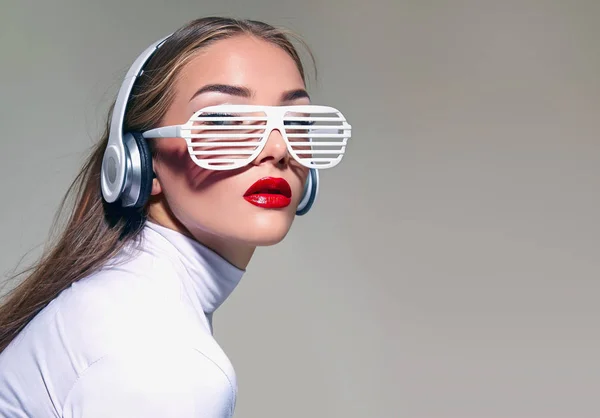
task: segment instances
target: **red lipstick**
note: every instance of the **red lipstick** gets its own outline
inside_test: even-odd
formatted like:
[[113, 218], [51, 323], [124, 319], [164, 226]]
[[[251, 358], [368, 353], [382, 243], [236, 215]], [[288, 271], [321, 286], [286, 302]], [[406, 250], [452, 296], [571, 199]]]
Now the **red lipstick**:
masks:
[[272, 209], [273, 208], [283, 208], [288, 206], [291, 202], [291, 189], [289, 184], [285, 179], [281, 178], [266, 177], [259, 180], [252, 185], [250, 187], [244, 194], [244, 199], [255, 206]]

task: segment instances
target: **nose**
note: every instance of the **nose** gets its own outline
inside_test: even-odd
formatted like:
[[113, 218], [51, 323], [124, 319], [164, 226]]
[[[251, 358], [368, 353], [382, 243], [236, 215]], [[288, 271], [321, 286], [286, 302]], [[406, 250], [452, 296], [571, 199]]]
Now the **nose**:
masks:
[[252, 163], [253, 165], [259, 165], [269, 161], [276, 165], [284, 166], [288, 164], [290, 156], [287, 147], [286, 143], [279, 129], [273, 129], [269, 134], [267, 141], [263, 149]]

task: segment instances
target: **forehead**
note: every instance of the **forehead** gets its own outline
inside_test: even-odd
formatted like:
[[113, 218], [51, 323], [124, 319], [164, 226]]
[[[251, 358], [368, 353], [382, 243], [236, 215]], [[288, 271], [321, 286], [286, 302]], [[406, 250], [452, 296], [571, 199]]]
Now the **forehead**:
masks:
[[176, 90], [183, 95], [194, 92], [200, 87], [207, 84], [226, 84], [246, 87], [260, 95], [279, 94], [283, 91], [294, 89], [304, 88], [304, 83], [295, 62], [287, 52], [277, 45], [251, 36], [241, 35], [232, 38], [218, 41], [202, 49], [184, 66], [176, 83]]

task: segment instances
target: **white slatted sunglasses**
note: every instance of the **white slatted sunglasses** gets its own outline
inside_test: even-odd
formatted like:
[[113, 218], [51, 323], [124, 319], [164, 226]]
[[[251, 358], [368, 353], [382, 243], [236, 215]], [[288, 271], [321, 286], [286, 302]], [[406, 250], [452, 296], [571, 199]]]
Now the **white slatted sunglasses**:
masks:
[[340, 162], [344, 154], [347, 142], [351, 135], [351, 127], [339, 110], [331, 107], [316, 105], [273, 106], [242, 105], [219, 105], [204, 108], [198, 111], [184, 124], [155, 128], [143, 133], [143, 138], [182, 138], [186, 140], [189, 154], [195, 163], [202, 168], [214, 170], [230, 170], [246, 166], [258, 156], [264, 147], [273, 129], [279, 130], [287, 146], [288, 151], [293, 158], [305, 167], [317, 169], [332, 168]]

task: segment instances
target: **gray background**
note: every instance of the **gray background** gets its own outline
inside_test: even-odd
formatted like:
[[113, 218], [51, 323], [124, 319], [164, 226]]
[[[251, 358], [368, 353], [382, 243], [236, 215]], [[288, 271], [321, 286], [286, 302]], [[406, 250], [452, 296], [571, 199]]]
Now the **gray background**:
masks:
[[256, 0], [252, 1], [118, 0], [2, 0], [0, 12], [0, 185], [2, 193], [0, 270], [7, 275], [29, 250], [25, 262], [38, 256], [60, 199], [98, 133], [125, 70], [147, 45], [195, 17], [216, 14], [255, 18], [291, 28], [304, 36], [316, 54], [321, 77], [309, 87], [316, 102], [340, 107], [355, 129], [345, 162], [322, 175], [322, 194], [312, 214], [298, 219], [283, 244], [258, 251], [243, 282], [215, 317], [216, 334], [237, 370], [240, 390], [236, 417], [484, 417], [600, 417], [600, 219], [600, 139], [597, 132], [600, 107], [600, 1], [592, 1]]

